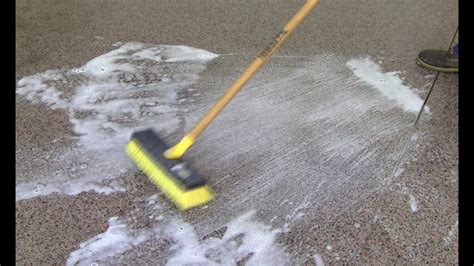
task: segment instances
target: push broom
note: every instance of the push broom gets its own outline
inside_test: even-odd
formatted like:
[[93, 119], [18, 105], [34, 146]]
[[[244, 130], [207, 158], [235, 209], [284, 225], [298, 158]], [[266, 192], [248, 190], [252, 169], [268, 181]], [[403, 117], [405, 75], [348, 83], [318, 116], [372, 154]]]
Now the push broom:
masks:
[[188, 134], [187, 134], [175, 145], [171, 147], [167, 146], [160, 136], [151, 129], [135, 132], [131, 135], [131, 141], [127, 144], [126, 149], [127, 154], [135, 163], [149, 178], [179, 209], [184, 210], [207, 203], [213, 198], [213, 191], [207, 184], [206, 180], [202, 177], [181, 159], [184, 153], [193, 145], [198, 137], [256, 72], [262, 67], [316, 5], [319, 0], [308, 0], [292, 18], [269, 46], [267, 46], [247, 68], [242, 74], [228, 89], [225, 93], [212, 107]]

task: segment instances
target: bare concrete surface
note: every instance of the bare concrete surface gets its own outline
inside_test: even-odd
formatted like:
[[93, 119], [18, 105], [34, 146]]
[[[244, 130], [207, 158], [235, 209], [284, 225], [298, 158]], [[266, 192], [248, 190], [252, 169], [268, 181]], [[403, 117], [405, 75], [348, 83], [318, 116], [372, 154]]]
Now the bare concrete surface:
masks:
[[[216, 198], [208, 205], [180, 213], [134, 168], [113, 179], [127, 189], [108, 194], [87, 191], [72, 195], [58, 193], [18, 200], [16, 210], [17, 264], [63, 264], [88, 241], [112, 228], [110, 218], [118, 217], [118, 232], [123, 221], [129, 230], [128, 238], [138, 243], [109, 258], [95, 260], [100, 264], [183, 264], [171, 259], [179, 252], [170, 247], [183, 241], [169, 232], [176, 226], [194, 237], [197, 244], [210, 257], [227, 257], [211, 253], [216, 247], [210, 239], [224, 246], [244, 240], [226, 239], [226, 235], [239, 215], [254, 209], [257, 222], [279, 231], [274, 240], [288, 259], [276, 262], [271, 258], [282, 255], [274, 250], [266, 255], [267, 264], [315, 265], [320, 257], [326, 264], [457, 264], [457, 192], [457, 135], [457, 75], [440, 74], [432, 88], [437, 73], [418, 67], [414, 62], [418, 52], [425, 48], [447, 49], [457, 28], [457, 1], [359, 1], [322, 1], [281, 49], [245, 87], [206, 131], [185, 157], [205, 177], [216, 192]], [[20, 0], [17, 4], [17, 80], [49, 70], [74, 68], [114, 49], [114, 43], [137, 42], [155, 44], [188, 45], [218, 54], [199, 75], [199, 79], [178, 93], [179, 127], [162, 135], [170, 144], [180, 139], [242, 71], [254, 56], [267, 45], [304, 1], [106, 1], [42, 1]], [[17, 186], [30, 182], [46, 185], [43, 176], [71, 166], [58, 164], [51, 158], [75, 151], [78, 135], [72, 127], [67, 111], [28, 101], [24, 95], [17, 95], [16, 134]], [[346, 64], [351, 60], [368, 57], [386, 72], [398, 71], [401, 78], [423, 101], [431, 92], [418, 121], [418, 113], [405, 110], [356, 76]], [[259, 254], [252, 254], [235, 260], [237, 264], [243, 264]]]

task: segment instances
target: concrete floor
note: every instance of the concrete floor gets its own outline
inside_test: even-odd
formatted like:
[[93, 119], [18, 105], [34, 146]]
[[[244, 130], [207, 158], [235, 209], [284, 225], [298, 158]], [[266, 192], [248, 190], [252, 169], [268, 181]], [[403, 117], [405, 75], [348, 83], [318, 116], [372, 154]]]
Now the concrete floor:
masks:
[[[180, 214], [161, 198], [167, 214], [173, 215], [193, 225], [199, 238], [218, 232], [229, 220], [251, 209], [257, 210], [258, 220], [273, 227], [289, 229], [278, 235], [277, 241], [291, 257], [291, 264], [314, 264], [314, 255], [319, 254], [327, 264], [440, 264], [458, 263], [457, 227], [458, 95], [458, 78], [456, 74], [441, 74], [420, 68], [413, 62], [418, 52], [425, 48], [447, 49], [457, 29], [458, 1], [322, 1], [284, 45], [205, 132], [186, 157], [208, 180], [217, 193], [216, 199], [206, 207]], [[17, 5], [17, 79], [52, 69], [77, 67], [113, 49], [113, 43], [134, 41], [146, 43], [187, 45], [220, 54], [189, 89], [202, 92], [198, 95], [184, 93], [181, 97], [189, 100], [182, 105], [184, 122], [175, 134], [166, 136], [168, 142], [176, 141], [203, 114], [260, 50], [264, 48], [304, 1], [160, 1], [42, 1], [18, 0]], [[64, 264], [69, 255], [82, 242], [105, 231], [109, 217], [135, 217], [137, 227], [146, 227], [145, 210], [140, 200], [156, 193], [155, 188], [139, 173], [131, 171], [122, 176], [128, 190], [107, 195], [87, 191], [74, 196], [57, 194], [16, 201], [17, 264]], [[16, 111], [17, 185], [34, 178], [34, 169], [49, 170], [48, 155], [63, 152], [74, 145], [74, 134], [66, 112], [17, 97]], [[385, 72], [400, 71], [405, 83], [418, 90], [419, 96], [426, 100], [431, 112], [422, 112], [420, 116], [391, 107], [365, 85], [355, 82], [345, 64], [349, 59], [368, 56], [381, 63]], [[118, 257], [119, 262], [165, 263], [167, 257], [138, 248]], [[346, 104], [354, 99], [377, 104], [376, 108], [357, 116]], [[168, 247], [162, 243], [149, 243], [165, 254]], [[416, 199], [416, 211], [410, 210], [410, 202]], [[297, 204], [304, 212], [296, 219]], [[354, 88], [351, 95], [343, 88]]]

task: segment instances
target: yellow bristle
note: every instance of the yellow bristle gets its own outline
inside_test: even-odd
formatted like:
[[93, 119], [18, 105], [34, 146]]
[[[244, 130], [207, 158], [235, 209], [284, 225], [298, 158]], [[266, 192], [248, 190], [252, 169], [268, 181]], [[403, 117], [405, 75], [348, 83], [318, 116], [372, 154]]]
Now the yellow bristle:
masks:
[[138, 141], [132, 139], [126, 147], [126, 151], [129, 156], [137, 165], [149, 178], [161, 191], [176, 204], [179, 209], [184, 210], [207, 203], [213, 198], [213, 193], [209, 186], [206, 185], [186, 190], [173, 176], [154, 160], [152, 158], [147, 152], [142, 149]]

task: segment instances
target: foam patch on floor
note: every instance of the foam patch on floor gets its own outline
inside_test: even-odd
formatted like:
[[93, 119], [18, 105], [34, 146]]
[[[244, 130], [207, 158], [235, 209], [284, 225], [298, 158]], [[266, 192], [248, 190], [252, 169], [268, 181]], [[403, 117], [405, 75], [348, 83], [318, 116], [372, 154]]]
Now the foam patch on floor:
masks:
[[312, 257], [314, 257], [314, 261], [316, 266], [325, 266], [324, 261], [321, 255], [320, 254], [316, 254]]
[[282, 265], [288, 258], [282, 248], [275, 244], [275, 237], [282, 230], [273, 229], [269, 226], [259, 223], [254, 220], [255, 211], [252, 210], [234, 219], [226, 225], [227, 229], [222, 238], [212, 237], [203, 241], [199, 241], [191, 225], [180, 222], [174, 222], [170, 228], [168, 228], [169, 232], [178, 232], [173, 234], [177, 242], [176, 246], [177, 250], [167, 263], [167, 265], [235, 265], [239, 262], [244, 262], [248, 265]]
[[[160, 213], [163, 211], [156, 201], [156, 196], [148, 207], [155, 208], [154, 215], [150, 215], [152, 225], [138, 229], [133, 229], [130, 225], [131, 219], [120, 219], [116, 217], [109, 219], [109, 227], [105, 232], [91, 238], [80, 244], [77, 250], [71, 252], [67, 260], [67, 265], [88, 265], [105, 263], [126, 263], [130, 260], [134, 260], [132, 256], [138, 256], [142, 258], [146, 255], [140, 253], [140, 249], [150, 241], [157, 241], [154, 243], [173, 243], [163, 251], [165, 261], [155, 261], [159, 265], [237, 265], [241, 263], [248, 265], [280, 265], [289, 262], [289, 256], [275, 240], [281, 229], [275, 229], [256, 220], [256, 210], [251, 210], [234, 218], [224, 226], [225, 230], [221, 237], [217, 236], [207, 237], [199, 237], [193, 225], [173, 215]], [[144, 258], [148, 261], [153, 261], [153, 258]], [[123, 256], [126, 252], [130, 252], [127, 256]]]
[[16, 188], [17, 200], [58, 192], [72, 195], [91, 190], [103, 193], [109, 193], [126, 189], [115, 179], [133, 167], [132, 163], [126, 157], [124, 150], [131, 133], [136, 130], [152, 126], [157, 131], [166, 135], [175, 132], [183, 122], [180, 110], [179, 93], [199, 79], [199, 74], [204, 70], [207, 62], [218, 56], [207, 51], [186, 46], [155, 45], [131, 42], [91, 60], [81, 67], [70, 69], [49, 70], [39, 74], [22, 78], [17, 84], [17, 94], [34, 103], [44, 104], [53, 109], [61, 108], [67, 112], [74, 131], [78, 136], [77, 145], [49, 159], [50, 167], [42, 171], [38, 169], [22, 173], [29, 176], [25, 179], [35, 181], [17, 184]]
[[[374, 62], [369, 58], [363, 58], [361, 59], [355, 59], [349, 60], [346, 64], [347, 67], [351, 69], [356, 76], [376, 89], [388, 99], [393, 101], [405, 111], [417, 113], [421, 110], [424, 101], [418, 95], [413, 92], [415, 90], [403, 84], [403, 80], [398, 76], [399, 72], [383, 72], [381, 66]], [[429, 107], [425, 106], [425, 110], [429, 112]]]
[[[219, 122], [208, 128], [189, 152], [194, 164], [199, 166], [200, 171], [207, 173], [209, 182], [217, 191], [225, 191], [225, 200], [215, 198], [215, 213], [254, 208], [269, 210], [269, 219], [277, 215], [273, 222], [282, 225], [287, 224], [290, 232], [295, 223], [301, 223], [316, 215], [327, 206], [338, 206], [337, 211], [342, 212], [373, 192], [387, 187], [384, 182], [390, 183], [394, 178], [392, 172], [404, 152], [413, 130], [413, 123], [417, 117], [417, 112], [405, 111], [398, 101], [389, 99], [378, 90], [353, 73], [346, 65], [353, 60], [344, 56], [322, 54], [313, 57], [299, 58], [277, 58], [273, 65], [256, 75], [219, 116]], [[359, 62], [356, 58], [356, 66], [367, 64], [371, 75], [387, 77], [382, 68], [372, 61]], [[309, 202], [309, 206], [295, 212], [294, 206], [282, 204], [275, 208], [275, 203], [285, 200], [298, 204]], [[410, 90], [408, 83], [397, 87], [394, 80], [392, 90]], [[413, 93], [413, 97], [422, 103], [420, 96]], [[215, 217], [221, 223], [223, 218]]]
[[115, 217], [113, 217], [108, 220], [109, 226], [106, 232], [99, 234], [80, 244], [78, 249], [70, 254], [65, 265], [91, 265], [96, 261], [103, 261], [108, 259], [115, 254], [120, 254], [137, 246], [149, 238], [149, 236], [146, 231], [135, 230], [130, 230], [125, 222]]
[[418, 205], [415, 197], [411, 194], [409, 196], [409, 203], [411, 211], [412, 212], [416, 212], [418, 209]]

